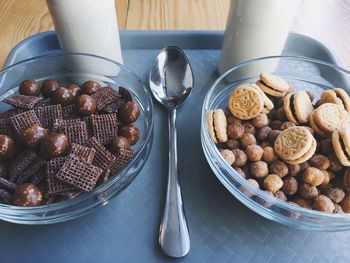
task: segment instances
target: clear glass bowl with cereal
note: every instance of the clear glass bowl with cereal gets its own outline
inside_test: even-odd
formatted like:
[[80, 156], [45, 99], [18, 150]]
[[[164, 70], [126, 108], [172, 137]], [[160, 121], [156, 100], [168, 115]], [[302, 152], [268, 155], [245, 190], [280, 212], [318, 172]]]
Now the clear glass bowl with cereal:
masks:
[[290, 226], [302, 229], [326, 231], [350, 230], [350, 165], [350, 98], [348, 94], [350, 90], [350, 72], [337, 66], [321, 61], [303, 57], [283, 56], [274, 56], [255, 59], [240, 64], [232, 68], [214, 82], [209, 90], [204, 101], [201, 118], [201, 140], [204, 153], [211, 168], [223, 185], [243, 204], [265, 218]]
[[153, 131], [153, 120], [152, 116], [153, 106], [150, 94], [138, 76], [128, 68], [113, 61], [101, 57], [85, 54], [65, 53], [54, 53], [25, 60], [0, 71], [0, 219], [11, 222], [23, 224], [47, 224], [65, 221], [79, 217], [108, 202], [112, 197], [116, 196], [134, 180], [147, 160], [152, 145]]

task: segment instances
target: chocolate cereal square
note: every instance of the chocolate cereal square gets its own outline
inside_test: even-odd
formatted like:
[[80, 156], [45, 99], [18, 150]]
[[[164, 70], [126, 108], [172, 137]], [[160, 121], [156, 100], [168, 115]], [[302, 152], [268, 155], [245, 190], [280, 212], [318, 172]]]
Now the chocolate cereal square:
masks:
[[91, 191], [95, 186], [99, 178], [102, 173], [102, 169], [95, 166], [87, 163], [80, 158], [73, 155], [69, 155], [68, 159], [60, 170], [55, 177], [61, 181], [68, 184], [78, 188], [86, 192]]
[[0, 113], [0, 119], [8, 118], [24, 111], [24, 110], [12, 108], [8, 110]]
[[33, 96], [20, 95], [16, 95], [9, 98], [4, 99], [3, 101], [8, 104], [12, 105], [12, 106], [24, 109], [32, 109], [39, 100], [40, 102], [40, 98]]
[[13, 182], [32, 164], [37, 157], [37, 154], [34, 152], [29, 150], [25, 150], [18, 156], [16, 158], [12, 163], [9, 168], [9, 180]]
[[0, 202], [6, 204], [10, 204], [12, 196], [8, 191], [4, 189], [0, 189]]
[[93, 133], [96, 138], [102, 145], [106, 145], [110, 144], [117, 135], [118, 126], [116, 114], [106, 114], [102, 115], [95, 115], [91, 116], [92, 120]]
[[55, 123], [53, 124], [55, 130], [56, 128], [56, 132], [62, 133], [66, 135], [69, 143], [71, 146], [74, 142], [81, 145], [85, 145], [88, 139], [87, 127], [85, 122], [80, 120], [64, 120], [60, 122], [57, 128], [55, 127]]
[[14, 136], [14, 132], [11, 121], [9, 118], [3, 118], [5, 119], [0, 119], [0, 134], [8, 135], [10, 136]]
[[75, 104], [72, 104], [62, 107], [62, 114], [64, 119], [75, 119], [80, 117], [77, 112], [75, 106]]
[[52, 129], [53, 123], [55, 119], [63, 119], [62, 108], [60, 104], [56, 104], [58, 105], [54, 105], [39, 107], [34, 109], [38, 117], [44, 128]]
[[133, 151], [125, 149], [120, 149], [119, 153], [116, 159], [113, 163], [110, 169], [111, 169], [111, 173], [113, 174], [119, 171], [126, 166], [133, 156]]
[[110, 87], [104, 87], [106, 88], [102, 88], [97, 92], [92, 95], [92, 97], [95, 101], [97, 110], [100, 110], [104, 108], [108, 105], [114, 102], [119, 101], [117, 100], [121, 97], [120, 96], [117, 91]]
[[119, 98], [118, 100], [111, 103], [106, 106], [102, 109], [100, 110], [101, 112], [110, 113], [117, 113], [121, 105], [121, 102]]
[[34, 125], [38, 125], [41, 126], [41, 123], [34, 110], [30, 110], [22, 113], [17, 114], [11, 117], [10, 118], [12, 125], [17, 134], [21, 134], [22, 131], [30, 126]]
[[115, 162], [116, 158], [112, 153], [108, 150], [94, 137], [90, 138], [87, 145], [90, 147], [95, 149], [96, 151], [95, 156], [93, 160], [92, 164], [104, 170], [109, 168], [111, 165], [111, 164]]
[[46, 170], [46, 166], [45, 164], [42, 168], [31, 176], [29, 182], [36, 185], [40, 184], [44, 182], [45, 182], [45, 181], [47, 177]]
[[47, 99], [41, 98], [34, 106], [34, 108], [42, 107], [51, 106], [52, 104], [52, 99], [48, 98]]
[[46, 169], [48, 192], [50, 195], [64, 192], [76, 189], [72, 186], [64, 183], [55, 178], [55, 176], [62, 167], [67, 160], [67, 157], [58, 157], [56, 158], [52, 158], [47, 164]]
[[0, 177], [0, 189], [4, 189], [8, 190], [13, 191], [16, 189], [17, 185], [17, 184], [2, 177]]
[[74, 143], [72, 145], [71, 154], [72, 154], [85, 160], [88, 164], [92, 164], [96, 151], [95, 149], [87, 147]]

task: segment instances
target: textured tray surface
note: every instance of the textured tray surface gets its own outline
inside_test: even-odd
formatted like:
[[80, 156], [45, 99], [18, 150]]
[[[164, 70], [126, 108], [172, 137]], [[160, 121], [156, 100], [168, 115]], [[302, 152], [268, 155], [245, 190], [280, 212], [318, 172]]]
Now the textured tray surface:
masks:
[[[329, 233], [307, 232], [286, 227], [272, 222], [259, 216], [238, 202], [219, 182], [209, 167], [202, 152], [200, 141], [200, 114], [203, 100], [207, 90], [217, 76], [216, 67], [219, 56], [219, 50], [186, 50], [195, 74], [195, 88], [191, 99], [179, 110], [177, 123], [178, 131], [179, 170], [182, 181], [184, 199], [191, 233], [191, 250], [188, 256], [178, 261], [167, 258], [158, 247], [158, 227], [163, 204], [167, 172], [168, 152], [167, 113], [156, 103], [155, 110], [154, 143], [149, 159], [138, 178], [122, 193], [103, 207], [85, 217], [64, 223], [45, 226], [24, 226], [0, 222], [0, 262], [161, 262], [314, 262], [348, 262], [350, 255], [348, 247], [350, 240], [349, 232]], [[124, 50], [125, 64], [132, 68], [145, 82], [159, 48], [147, 50]], [[293, 47], [287, 53], [317, 56], [317, 50], [326, 58], [328, 51], [321, 46], [314, 46], [314, 54], [309, 54], [298, 50]], [[299, 47], [303, 44], [299, 38]], [[331, 62], [332, 56], [326, 59]]]

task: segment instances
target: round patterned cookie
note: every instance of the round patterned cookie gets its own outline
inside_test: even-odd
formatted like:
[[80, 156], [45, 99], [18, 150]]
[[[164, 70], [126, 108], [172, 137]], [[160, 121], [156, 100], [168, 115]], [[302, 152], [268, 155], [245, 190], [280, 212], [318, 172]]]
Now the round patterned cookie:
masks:
[[308, 129], [301, 127], [292, 127], [285, 130], [279, 134], [274, 144], [275, 153], [276, 152], [280, 158], [286, 161], [293, 161], [304, 156], [314, 146], [312, 146], [314, 138]]
[[346, 119], [350, 118], [350, 116], [343, 108], [343, 107], [336, 104], [330, 103], [326, 103], [321, 105], [317, 108], [313, 114], [313, 120], [317, 126], [319, 130], [320, 130], [324, 133], [330, 135], [333, 131], [338, 130]]
[[269, 114], [272, 109], [274, 108], [274, 104], [273, 103], [268, 97], [256, 84], [252, 83], [253, 84], [249, 84], [257, 90], [261, 96], [263, 100], [264, 105], [262, 111], [262, 113], [267, 114]]
[[207, 113], [207, 117], [208, 127], [209, 133], [214, 143], [222, 142], [226, 142], [228, 140], [227, 133], [227, 122], [225, 114], [223, 110], [221, 109], [215, 109], [217, 110], [212, 110]]
[[331, 103], [338, 104], [336, 105], [343, 106], [342, 100], [338, 98], [336, 93], [332, 90], [326, 90], [322, 92], [320, 99], [320, 104]]
[[255, 117], [262, 111], [264, 104], [262, 97], [256, 89], [250, 85], [241, 85], [233, 90], [228, 100], [228, 105], [229, 109], [233, 116], [239, 119], [243, 120], [247, 120], [251, 119]]
[[349, 114], [350, 112], [350, 98], [347, 92], [344, 90], [340, 88], [334, 88], [333, 90], [336, 94], [338, 98], [342, 101], [342, 104], [345, 109]]
[[334, 151], [340, 163], [344, 166], [350, 166], [350, 123], [348, 122], [344, 122], [344, 123], [340, 130], [334, 131], [332, 134], [332, 143]]

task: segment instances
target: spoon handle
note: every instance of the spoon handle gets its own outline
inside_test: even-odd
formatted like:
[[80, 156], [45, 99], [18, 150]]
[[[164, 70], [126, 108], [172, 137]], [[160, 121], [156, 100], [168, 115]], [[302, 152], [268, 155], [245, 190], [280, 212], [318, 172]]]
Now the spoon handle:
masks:
[[164, 252], [171, 257], [183, 257], [190, 251], [190, 240], [188, 228], [182, 199], [180, 183], [177, 168], [177, 145], [176, 122], [176, 110], [173, 109], [169, 111], [169, 165], [168, 178], [165, 207], [164, 208], [163, 217], [160, 225], [159, 242]]

